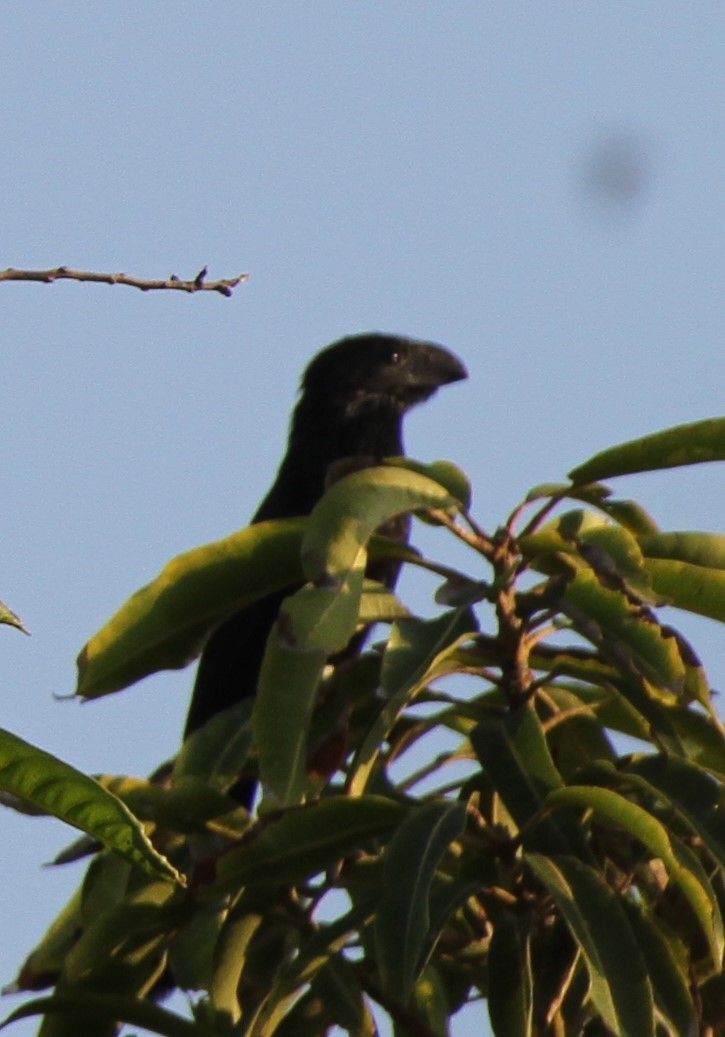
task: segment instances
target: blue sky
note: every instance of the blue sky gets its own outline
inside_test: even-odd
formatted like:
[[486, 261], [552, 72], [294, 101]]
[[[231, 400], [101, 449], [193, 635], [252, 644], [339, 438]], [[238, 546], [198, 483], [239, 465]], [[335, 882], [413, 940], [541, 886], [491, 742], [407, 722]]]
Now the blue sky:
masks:
[[[143, 294], [118, 286], [0, 284], [3, 340], [0, 596], [23, 616], [33, 637], [0, 628], [4, 726], [88, 771], [145, 774], [178, 746], [192, 672], [159, 676], [128, 692], [85, 706], [53, 699], [73, 689], [75, 655], [88, 636], [172, 555], [240, 528], [254, 510], [277, 466], [301, 369], [314, 351], [343, 334], [378, 328], [434, 339], [451, 347], [469, 365], [470, 381], [443, 392], [408, 421], [408, 451], [421, 459], [452, 458], [472, 475], [476, 515], [485, 526], [500, 522], [533, 483], [561, 479], [569, 468], [607, 445], [681, 422], [722, 414], [725, 211], [724, 9], [720, 3], [512, 3], [336, 0], [209, 5], [128, 1], [123, 4], [4, 5], [0, 16], [1, 266], [44, 268], [58, 264], [151, 277], [192, 276], [206, 263], [212, 277], [252, 274], [230, 301], [214, 295]], [[67, 828], [3, 813], [0, 885], [5, 891], [0, 976], [6, 982], [80, 877], [80, 871], [39, 869], [69, 840]], [[617, 492], [639, 498], [666, 528], [722, 529], [725, 497], [720, 466], [619, 480]], [[724, 677], [725, 652], [714, 624], [688, 625], [716, 682]]]

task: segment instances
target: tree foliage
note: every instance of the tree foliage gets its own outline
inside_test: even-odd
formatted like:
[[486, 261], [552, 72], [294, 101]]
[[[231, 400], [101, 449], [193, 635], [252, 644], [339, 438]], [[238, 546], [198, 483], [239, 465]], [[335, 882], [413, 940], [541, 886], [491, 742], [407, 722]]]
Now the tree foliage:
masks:
[[[0, 802], [27, 814], [50, 814], [79, 829], [153, 875], [183, 882], [183, 877], [153, 846], [142, 825], [121, 800], [94, 779], [80, 772], [67, 763], [5, 729], [0, 729]], [[20, 618], [0, 601], [0, 623], [27, 632]]]
[[[488, 1014], [496, 1037], [649, 1037], [725, 1034], [724, 930], [725, 884], [725, 734], [702, 663], [686, 638], [664, 616], [668, 606], [725, 621], [725, 535], [661, 530], [639, 504], [614, 497], [598, 480], [632, 472], [725, 459], [725, 418], [679, 427], [602, 453], [572, 472], [568, 483], [536, 488], [494, 534], [481, 529], [471, 514], [466, 478], [452, 465], [397, 462], [347, 476], [330, 489], [308, 521], [267, 522], [177, 558], [131, 599], [85, 647], [79, 661], [79, 695], [94, 697], [117, 691], [155, 670], [183, 665], [197, 653], [207, 631], [242, 605], [288, 584], [292, 589], [268, 641], [258, 698], [217, 716], [188, 740], [175, 762], [149, 780], [106, 776], [99, 782], [142, 821], [148, 838], [185, 881], [146, 872], [108, 847], [93, 855], [81, 887], [20, 971], [19, 989], [56, 988], [9, 1016], [43, 1015], [43, 1037], [105, 1037], [123, 1021], [166, 1035], [320, 1036], [335, 1026], [357, 1037], [377, 1033], [373, 1011], [387, 1013], [399, 1035], [445, 1035], [456, 1012], [470, 1001]], [[386, 552], [439, 577], [431, 617], [414, 616], [394, 594], [364, 578], [368, 556]], [[404, 511], [436, 526], [442, 561], [375, 538], [375, 527]], [[337, 667], [333, 659], [360, 623], [389, 623], [387, 637]], [[249, 816], [228, 793], [241, 776], [259, 775], [264, 793], [256, 816]], [[153, 1000], [169, 984], [191, 992], [192, 1019], [184, 1019]], [[444, 559], [454, 539], [468, 548], [466, 572]], [[62, 856], [64, 861], [90, 851], [87, 840]]]

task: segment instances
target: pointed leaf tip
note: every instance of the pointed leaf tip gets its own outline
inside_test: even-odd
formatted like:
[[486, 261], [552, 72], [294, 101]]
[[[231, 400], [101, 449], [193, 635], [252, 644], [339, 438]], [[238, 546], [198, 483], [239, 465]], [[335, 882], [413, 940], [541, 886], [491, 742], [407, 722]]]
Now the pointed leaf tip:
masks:
[[623, 475], [702, 463], [725, 460], [725, 418], [720, 417], [677, 426], [604, 450], [570, 472], [569, 476], [576, 485]]

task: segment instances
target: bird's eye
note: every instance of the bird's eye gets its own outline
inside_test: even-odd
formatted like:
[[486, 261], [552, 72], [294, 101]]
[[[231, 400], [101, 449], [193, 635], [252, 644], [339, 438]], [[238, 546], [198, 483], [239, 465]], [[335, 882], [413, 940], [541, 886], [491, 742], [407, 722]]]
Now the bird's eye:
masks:
[[399, 364], [402, 359], [402, 354], [398, 351], [394, 350], [390, 352], [388, 359], [390, 364], [395, 365]]

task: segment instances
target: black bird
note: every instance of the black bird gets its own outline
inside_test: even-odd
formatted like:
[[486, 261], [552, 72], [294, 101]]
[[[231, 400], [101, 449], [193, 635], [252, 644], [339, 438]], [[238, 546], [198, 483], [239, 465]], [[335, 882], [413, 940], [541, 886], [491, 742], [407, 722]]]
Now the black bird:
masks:
[[[368, 465], [386, 456], [403, 455], [402, 420], [408, 409], [432, 396], [439, 387], [468, 377], [462, 362], [439, 345], [377, 332], [344, 338], [323, 350], [311, 361], [302, 378], [301, 395], [292, 416], [287, 449], [274, 483], [251, 522], [308, 515], [323, 494], [330, 466], [345, 459], [366, 459]], [[288, 588], [240, 610], [218, 627], [208, 640], [200, 660], [184, 734], [186, 738], [217, 713], [255, 694], [266, 641], [282, 601], [292, 592]], [[392, 587], [398, 568], [389, 566], [385, 572], [372, 574]]]

